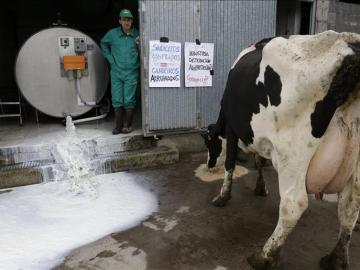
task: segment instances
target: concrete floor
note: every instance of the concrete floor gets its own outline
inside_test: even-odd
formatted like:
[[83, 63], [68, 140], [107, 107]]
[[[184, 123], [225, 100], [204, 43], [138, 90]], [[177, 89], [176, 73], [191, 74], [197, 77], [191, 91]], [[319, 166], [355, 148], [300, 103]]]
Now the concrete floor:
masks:
[[[225, 208], [214, 208], [209, 202], [218, 193], [222, 181], [204, 182], [194, 176], [194, 171], [207, 157], [199, 155], [186, 155], [178, 164], [156, 169], [137, 172], [133, 172], [136, 181], [156, 193], [159, 200], [159, 212], [155, 213], [147, 220], [140, 225], [128, 231], [112, 234], [102, 239], [73, 251], [56, 270], [95, 269], [137, 269], [165, 269], [197, 269], [201, 270], [250, 269], [245, 258], [262, 246], [273, 231], [277, 221], [279, 200], [277, 174], [270, 166], [265, 169], [265, 176], [270, 193], [268, 197], [254, 197], [253, 192], [257, 173], [252, 170], [246, 175], [234, 180], [232, 199]], [[279, 269], [286, 270], [305, 270], [319, 269], [318, 264], [320, 258], [332, 250], [336, 242], [338, 227], [336, 204], [328, 201], [316, 201], [311, 199], [309, 208], [305, 213], [298, 225], [288, 239], [282, 253], [282, 263]], [[360, 233], [354, 231], [350, 252], [351, 262], [351, 269], [360, 269]], [[245, 166], [251, 169], [253, 162], [248, 162]]]

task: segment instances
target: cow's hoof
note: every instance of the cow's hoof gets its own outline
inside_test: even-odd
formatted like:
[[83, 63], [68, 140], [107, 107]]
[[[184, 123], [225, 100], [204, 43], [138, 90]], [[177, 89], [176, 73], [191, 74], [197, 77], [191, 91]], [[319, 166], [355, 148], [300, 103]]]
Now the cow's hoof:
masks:
[[345, 260], [340, 260], [335, 256], [331, 254], [329, 255], [327, 255], [321, 258], [320, 263], [320, 265], [321, 269], [326, 270], [350, 270], [348, 262], [343, 261]]
[[279, 266], [280, 262], [280, 260], [278, 256], [276, 257], [271, 257], [265, 258], [260, 254], [262, 253], [255, 253], [247, 258], [248, 263], [255, 269], [258, 270], [270, 270], [275, 269]]
[[219, 195], [217, 196], [212, 200], [212, 204], [217, 207], [224, 207], [226, 205], [227, 201], [231, 200], [230, 199], [230, 196], [223, 196]]
[[331, 261], [332, 261], [330, 254], [325, 256], [320, 259], [320, 265], [321, 269], [326, 270], [335, 270], [335, 268], [332, 263]]
[[268, 191], [265, 186], [265, 185], [260, 184], [256, 184], [256, 189], [255, 187], [254, 194], [257, 196], [261, 196], [266, 197], [268, 195]]

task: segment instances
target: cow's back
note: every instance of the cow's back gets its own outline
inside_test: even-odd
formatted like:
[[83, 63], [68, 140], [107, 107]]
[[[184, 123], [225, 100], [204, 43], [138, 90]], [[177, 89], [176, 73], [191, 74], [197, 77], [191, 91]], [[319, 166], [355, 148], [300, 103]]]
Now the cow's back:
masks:
[[[285, 159], [290, 158], [308, 166], [323, 140], [323, 146], [336, 148], [336, 140], [330, 139], [324, 135], [327, 131], [331, 120], [337, 110], [349, 110], [349, 104], [357, 100], [354, 81], [349, 84], [339, 81], [340, 87], [334, 81], [335, 76], [350, 56], [356, 61], [356, 43], [360, 43], [360, 35], [328, 31], [314, 36], [292, 36], [288, 39], [282, 38], [275, 38], [269, 41], [263, 48], [252, 51], [244, 55], [237, 63], [229, 74], [229, 78], [222, 102], [227, 120], [242, 142], [244, 147], [264, 155], [264, 150], [271, 151], [270, 155], [276, 165], [285, 166]], [[343, 153], [348, 153], [347, 148], [349, 144], [344, 141]], [[358, 117], [357, 111], [353, 109], [351, 118]], [[335, 131], [329, 128], [328, 133]], [[346, 86], [344, 91], [341, 86]], [[337, 125], [335, 120], [333, 126]]]

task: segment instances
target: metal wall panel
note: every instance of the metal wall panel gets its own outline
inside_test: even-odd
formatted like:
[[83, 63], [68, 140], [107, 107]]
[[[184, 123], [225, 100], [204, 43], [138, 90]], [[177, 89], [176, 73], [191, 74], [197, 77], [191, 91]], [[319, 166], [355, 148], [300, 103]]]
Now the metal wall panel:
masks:
[[[261, 39], [275, 34], [276, 16], [276, 0], [241, 0], [214, 0], [210, 1], [204, 0], [178, 0], [174, 1], [164, 0], [139, 0], [140, 16], [140, 28], [142, 40], [142, 94], [143, 124], [144, 134], [149, 135], [171, 130], [187, 130], [203, 127], [216, 121], [219, 112], [220, 102], [224, 89], [228, 73], [233, 62], [243, 48]], [[215, 43], [213, 87], [191, 88], [184, 88], [184, 73], [181, 74], [181, 88], [148, 88], [148, 62], [149, 40], [157, 40], [163, 36], [167, 36], [172, 41], [181, 42], [183, 51], [184, 42], [191, 42], [198, 38], [203, 42]], [[184, 70], [182, 62], [182, 73]]]
[[224, 1], [218, 0], [212, 1], [201, 1], [201, 42], [215, 42], [213, 88], [199, 88], [198, 92], [201, 120], [200, 126], [203, 127], [216, 122], [220, 108], [220, 102], [224, 91], [229, 70], [242, 49], [246, 48], [247, 46], [264, 38], [274, 36], [276, 24], [276, 0], [259, 1], [253, 0], [246, 1], [230, 0]]
[[[184, 87], [183, 69], [181, 76], [181, 88], [148, 88], [148, 64], [149, 40], [159, 40], [160, 37], [168, 37], [170, 41], [182, 42], [182, 56], [184, 50], [183, 46], [185, 41], [195, 41], [199, 36], [199, 22], [200, 20], [198, 7], [199, 1], [185, 0], [176, 1], [160, 0], [153, 0], [151, 1], [140, 1], [140, 20], [142, 40], [142, 57], [144, 69], [142, 76], [143, 86], [142, 97], [143, 103], [143, 122], [145, 134], [153, 131], [177, 129], [191, 129], [196, 127], [196, 90]], [[184, 66], [182, 58], [182, 67]]]

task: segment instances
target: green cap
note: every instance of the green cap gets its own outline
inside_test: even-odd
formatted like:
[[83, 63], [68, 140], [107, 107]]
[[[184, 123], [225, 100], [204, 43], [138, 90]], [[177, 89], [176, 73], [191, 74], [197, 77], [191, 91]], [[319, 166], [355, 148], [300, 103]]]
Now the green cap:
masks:
[[133, 16], [130, 10], [126, 9], [124, 9], [120, 11], [119, 17], [124, 18], [133, 18]]

